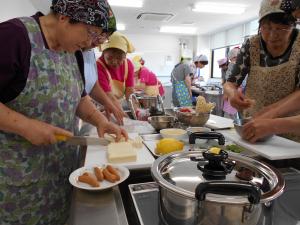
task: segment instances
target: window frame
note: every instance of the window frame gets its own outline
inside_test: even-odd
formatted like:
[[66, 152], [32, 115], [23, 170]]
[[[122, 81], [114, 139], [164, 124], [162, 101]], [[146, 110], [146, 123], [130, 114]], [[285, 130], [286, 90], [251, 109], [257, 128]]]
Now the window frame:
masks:
[[214, 74], [214, 63], [215, 63], [214, 61], [215, 53], [214, 51], [216, 50], [225, 49], [225, 53], [224, 58], [229, 56], [228, 55], [228, 54], [231, 49], [235, 47], [241, 47], [242, 43], [236, 43], [238, 44], [229, 45], [217, 48], [212, 49], [211, 52], [211, 69], [210, 67], [211, 71], [210, 78], [217, 79], [221, 79], [221, 77], [215, 77]]

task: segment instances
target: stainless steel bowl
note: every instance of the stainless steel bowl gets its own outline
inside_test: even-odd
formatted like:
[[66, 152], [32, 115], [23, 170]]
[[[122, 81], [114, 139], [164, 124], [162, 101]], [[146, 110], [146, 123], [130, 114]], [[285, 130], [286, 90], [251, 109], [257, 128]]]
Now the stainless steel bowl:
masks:
[[171, 116], [153, 116], [148, 118], [148, 121], [153, 127], [155, 129], [158, 131], [162, 129], [171, 128], [173, 128], [175, 123], [175, 117]]
[[148, 109], [153, 108], [157, 108], [158, 106], [158, 102], [157, 97], [153, 96], [141, 96], [143, 97], [138, 97], [140, 103], [143, 107], [144, 108]]
[[[242, 131], [243, 127], [243, 125], [244, 125], [249, 122], [252, 118], [250, 117], [246, 118], [240, 119], [236, 119], [233, 121], [234, 127], [236, 131], [239, 135], [239, 136], [243, 137]], [[265, 141], [272, 137], [274, 135], [271, 135], [264, 137], [257, 140], [258, 141], [260, 142]]]
[[[186, 107], [179, 107], [174, 109], [176, 118], [178, 119], [178, 121], [190, 126], [195, 127], [193, 126], [201, 127], [199, 126], [204, 126], [208, 120], [210, 115], [210, 113], [205, 113], [187, 112], [181, 112], [180, 109], [185, 108], [186, 108], [188, 107]], [[187, 108], [193, 109], [194, 109], [194, 107], [190, 107]]]

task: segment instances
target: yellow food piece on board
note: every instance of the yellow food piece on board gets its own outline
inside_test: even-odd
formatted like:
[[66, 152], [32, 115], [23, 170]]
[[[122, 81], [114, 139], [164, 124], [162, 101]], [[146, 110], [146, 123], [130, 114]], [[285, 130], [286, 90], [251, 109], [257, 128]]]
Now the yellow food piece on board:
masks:
[[215, 154], [220, 154], [221, 148], [217, 147], [213, 147], [211, 148], [210, 148], [209, 152]]
[[108, 146], [107, 154], [107, 158], [109, 163], [118, 163], [133, 162], [137, 160], [137, 153], [136, 151], [130, 143], [126, 142], [119, 142], [117, 143], [110, 143]]
[[163, 139], [157, 142], [156, 147], [156, 153], [161, 155], [176, 151], [181, 151], [183, 149], [184, 145], [184, 143], [175, 139], [171, 138], [163, 138]]

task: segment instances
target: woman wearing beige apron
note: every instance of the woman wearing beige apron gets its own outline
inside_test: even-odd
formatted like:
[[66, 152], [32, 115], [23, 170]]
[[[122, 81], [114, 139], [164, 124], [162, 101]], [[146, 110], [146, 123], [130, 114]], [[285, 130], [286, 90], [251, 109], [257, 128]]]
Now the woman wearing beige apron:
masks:
[[[277, 102], [265, 107], [256, 114], [255, 119], [245, 125], [244, 130], [245, 135], [251, 142], [255, 142], [258, 139], [271, 134], [284, 134], [289, 132], [300, 136], [300, 115], [290, 116], [293, 113], [300, 111], [300, 107], [299, 103], [300, 99], [300, 89], [297, 89], [296, 91], [284, 98]], [[300, 0], [283, 0], [281, 4], [281, 9], [288, 13], [292, 14], [296, 18], [300, 18]], [[255, 128], [255, 135], [251, 138], [251, 131]]]
[[[228, 71], [229, 78], [224, 86], [225, 92], [228, 95], [231, 105], [240, 110], [244, 110], [245, 116], [252, 116], [261, 110], [266, 106], [270, 105], [282, 99], [291, 94], [299, 88], [299, 73], [300, 51], [300, 37], [295, 27], [295, 19], [289, 14], [280, 9], [281, 1], [275, 1], [263, 0], [259, 14], [259, 34], [247, 40], [243, 45], [237, 59], [237, 63]], [[240, 92], [237, 91], [237, 87], [241, 84], [248, 73], [248, 77], [245, 96]], [[253, 129], [244, 137], [253, 142], [256, 141], [254, 138], [257, 130]], [[300, 138], [294, 136], [289, 138], [296, 140], [300, 140]]]
[[134, 81], [134, 68], [132, 62], [126, 58], [126, 54], [134, 51], [134, 48], [130, 41], [127, 38], [127, 37], [119, 32], [115, 32], [109, 37], [108, 41], [100, 46], [102, 53], [101, 57], [97, 60], [98, 76], [98, 80], [100, 84], [103, 89], [109, 96], [113, 101], [121, 107], [120, 102], [125, 99], [128, 100], [129, 96], [133, 93]]

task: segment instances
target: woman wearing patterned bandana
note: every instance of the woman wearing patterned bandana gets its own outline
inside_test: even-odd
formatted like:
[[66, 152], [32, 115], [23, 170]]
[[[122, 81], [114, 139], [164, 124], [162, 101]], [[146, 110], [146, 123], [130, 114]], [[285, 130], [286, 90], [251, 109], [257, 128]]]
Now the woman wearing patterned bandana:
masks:
[[76, 115], [97, 127], [99, 136], [103, 136], [104, 132], [115, 133], [120, 140], [122, 134], [127, 138], [126, 132], [108, 121], [94, 106], [84, 91], [83, 66], [82, 54], [78, 50], [89, 46], [104, 32], [109, 32], [109, 6], [105, 0], [78, 0], [74, 1], [66, 0], [53, 0], [51, 13], [45, 16], [39, 13], [31, 17], [16, 18], [0, 24], [0, 43], [2, 56], [0, 60], [0, 154], [1, 158], [0, 167], [0, 225], [34, 225], [38, 224], [49, 225], [62, 225], [66, 223], [70, 209], [71, 189], [68, 178], [75, 160], [76, 154], [72, 147], [64, 143], [57, 142], [56, 135], [72, 136], [76, 128]]
[[[265, 107], [274, 103], [286, 97], [291, 94], [300, 87], [300, 74], [299, 70], [300, 52], [300, 36], [295, 28], [295, 20], [291, 15], [284, 12], [281, 8], [282, 0], [263, 0], [261, 4], [259, 24], [259, 34], [252, 37], [243, 44], [239, 55], [238, 55], [236, 64], [226, 73], [230, 76], [224, 86], [225, 92], [228, 96], [231, 105], [239, 110], [244, 110], [246, 116], [253, 116]], [[244, 137], [252, 142], [256, 142], [256, 130], [254, 129], [244, 134]], [[237, 91], [237, 87], [242, 83], [247, 74], [248, 74], [245, 96], [240, 92]], [[287, 137], [294, 140], [300, 140], [299, 136], [292, 136], [288, 135]]]

